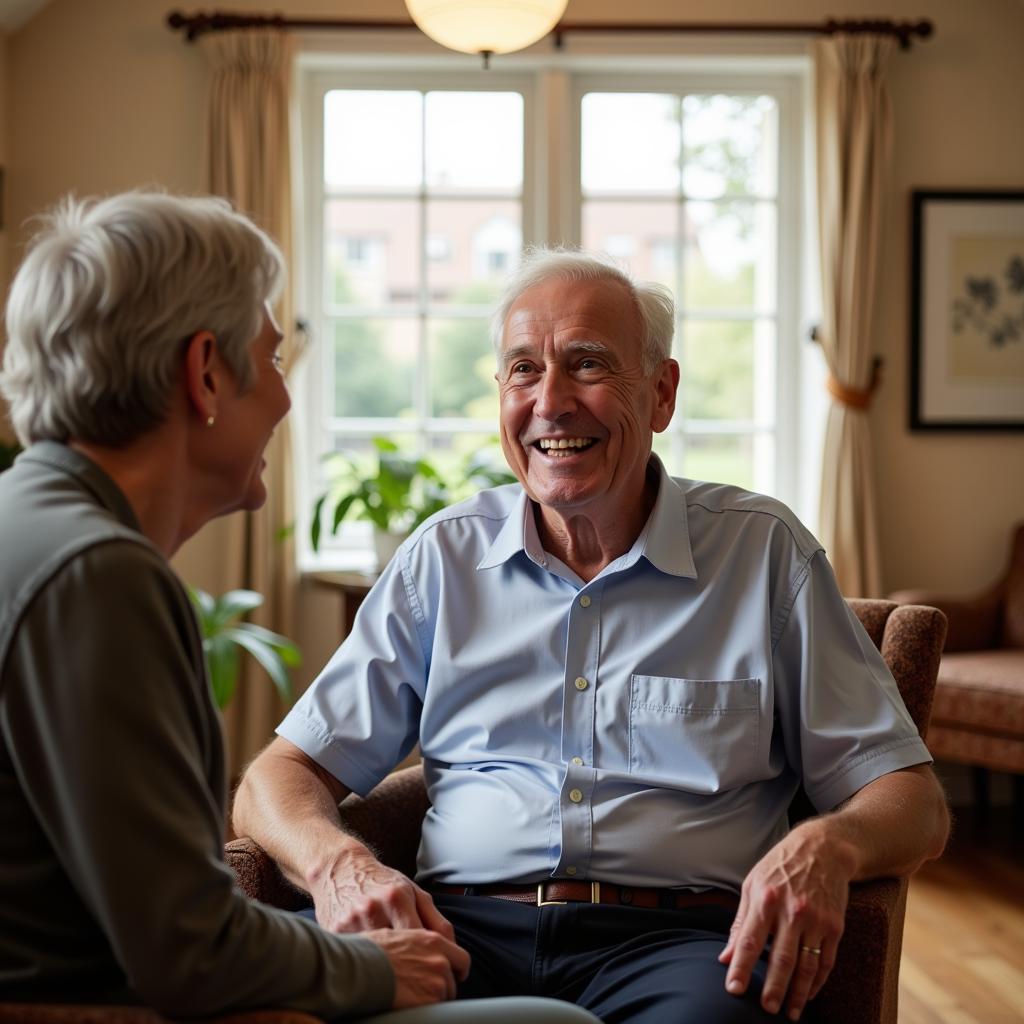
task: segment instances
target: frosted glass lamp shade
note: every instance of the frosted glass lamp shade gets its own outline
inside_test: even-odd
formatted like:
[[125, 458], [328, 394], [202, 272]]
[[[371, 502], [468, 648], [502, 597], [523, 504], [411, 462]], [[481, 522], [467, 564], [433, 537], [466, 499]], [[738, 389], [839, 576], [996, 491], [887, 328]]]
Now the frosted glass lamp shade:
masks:
[[412, 19], [425, 34], [445, 47], [467, 53], [507, 53], [525, 48], [544, 36], [554, 28], [566, 8], [568, 0], [405, 0]]

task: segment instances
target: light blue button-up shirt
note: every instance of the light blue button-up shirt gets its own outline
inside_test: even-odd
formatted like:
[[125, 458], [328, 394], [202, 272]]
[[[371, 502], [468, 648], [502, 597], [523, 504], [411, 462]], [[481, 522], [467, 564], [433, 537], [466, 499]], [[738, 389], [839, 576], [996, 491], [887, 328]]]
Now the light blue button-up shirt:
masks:
[[820, 546], [783, 504], [734, 487], [670, 478], [655, 458], [661, 486], [649, 520], [630, 550], [587, 583], [540, 545], [531, 503], [517, 484], [488, 490], [431, 518], [405, 542], [359, 609], [352, 634], [277, 730], [355, 792], [365, 794], [420, 741], [432, 807], [424, 820], [418, 879], [470, 884], [571, 876], [627, 885], [739, 887], [750, 868], [787, 831], [787, 808], [800, 780], [819, 810], [833, 807], [882, 774], [931, 760], [880, 655], [844, 602]]

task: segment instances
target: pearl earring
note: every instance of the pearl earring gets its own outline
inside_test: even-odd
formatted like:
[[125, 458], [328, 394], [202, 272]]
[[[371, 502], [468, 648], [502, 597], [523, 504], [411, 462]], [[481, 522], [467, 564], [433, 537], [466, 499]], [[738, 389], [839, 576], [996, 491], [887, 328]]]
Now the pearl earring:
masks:
[[215, 421], [215, 417], [211, 414], [207, 419], [206, 423], [207, 427], [213, 427]]

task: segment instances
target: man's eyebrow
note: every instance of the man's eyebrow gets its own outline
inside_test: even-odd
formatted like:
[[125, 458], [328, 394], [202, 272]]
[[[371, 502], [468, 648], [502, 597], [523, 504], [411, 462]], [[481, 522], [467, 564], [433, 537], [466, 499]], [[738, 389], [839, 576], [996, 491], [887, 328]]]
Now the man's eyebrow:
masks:
[[505, 365], [520, 358], [527, 357], [533, 354], [534, 350], [533, 346], [526, 344], [516, 346], [501, 353], [501, 362]]
[[[608, 355], [611, 350], [609, 346], [600, 342], [580, 340], [570, 342], [565, 345], [564, 351], [571, 355], [576, 355], [580, 353], [590, 353], [604, 355]], [[513, 347], [502, 353], [501, 358], [504, 365], [519, 359], [532, 357], [535, 351], [534, 345], [524, 344]]]

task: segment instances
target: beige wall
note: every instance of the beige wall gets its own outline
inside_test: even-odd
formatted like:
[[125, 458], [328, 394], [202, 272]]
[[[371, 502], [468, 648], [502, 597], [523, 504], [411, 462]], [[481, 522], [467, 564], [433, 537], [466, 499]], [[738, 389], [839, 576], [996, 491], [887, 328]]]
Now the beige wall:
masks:
[[[894, 58], [891, 80], [897, 135], [891, 208], [884, 243], [877, 350], [886, 358], [885, 382], [873, 418], [883, 510], [882, 536], [886, 586], [929, 585], [958, 589], [980, 587], [995, 573], [1005, 555], [1010, 525], [1024, 516], [1024, 434], [983, 436], [910, 434], [906, 428], [909, 189], [922, 186], [1024, 186], [1024, 134], [1021, 130], [1020, 99], [1024, 92], [1020, 44], [1024, 36], [1024, 2], [1012, 0], [888, 0], [887, 15], [899, 18], [931, 17], [937, 25], [936, 38]], [[0, 262], [6, 238], [11, 238], [13, 263], [25, 238], [16, 225], [68, 191], [97, 194], [154, 182], [184, 192], [201, 188], [203, 106], [207, 75], [201, 52], [164, 28], [168, 0], [54, 0], [7, 42], [7, 81], [0, 47], [0, 157], [7, 156], [11, 229], [0, 240]], [[710, 16], [706, 7], [675, 0], [635, 0], [628, 13], [638, 19], [765, 19], [763, 0], [719, 0]], [[252, 10], [259, 6], [304, 14], [405, 17], [401, 1], [277, 0], [271, 6], [245, 0], [210, 6]], [[217, 589], [222, 545], [214, 523], [179, 555], [178, 567], [191, 582]], [[879, 14], [877, 1], [781, 0], [772, 6], [771, 18], [819, 21], [838, 12], [851, 16]], [[622, 19], [621, 0], [571, 0], [568, 16], [575, 20]], [[2, 132], [4, 99], [9, 111], [9, 140]], [[312, 648], [330, 647], [320, 639]]]

